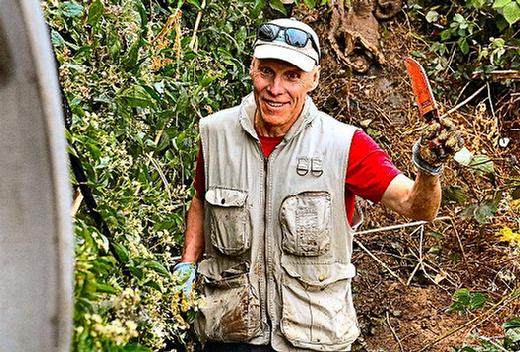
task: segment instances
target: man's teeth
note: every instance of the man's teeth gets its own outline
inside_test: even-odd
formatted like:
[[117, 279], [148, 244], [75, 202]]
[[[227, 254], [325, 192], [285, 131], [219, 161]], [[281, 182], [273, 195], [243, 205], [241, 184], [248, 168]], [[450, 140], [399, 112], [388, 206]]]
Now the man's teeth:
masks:
[[270, 106], [275, 107], [279, 107], [283, 106], [283, 103], [272, 102], [270, 101], [266, 101], [266, 103]]

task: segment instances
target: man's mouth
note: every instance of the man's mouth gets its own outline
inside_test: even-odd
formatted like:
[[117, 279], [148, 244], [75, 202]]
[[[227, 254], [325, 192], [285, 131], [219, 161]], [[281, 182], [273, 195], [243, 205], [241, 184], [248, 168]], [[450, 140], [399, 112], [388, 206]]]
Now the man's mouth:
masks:
[[265, 100], [264, 98], [264, 102], [270, 107], [275, 108], [279, 108], [286, 104], [285, 102], [277, 102], [269, 100]]

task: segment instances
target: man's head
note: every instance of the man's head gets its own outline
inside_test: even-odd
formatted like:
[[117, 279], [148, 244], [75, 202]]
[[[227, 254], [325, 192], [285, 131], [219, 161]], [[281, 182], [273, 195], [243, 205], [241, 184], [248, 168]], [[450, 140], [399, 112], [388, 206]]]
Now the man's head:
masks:
[[316, 88], [319, 78], [319, 59], [320, 55], [319, 42], [317, 35], [307, 24], [291, 19], [277, 19], [259, 26], [254, 49], [254, 56], [250, 71], [253, 82], [255, 98], [258, 110], [256, 126], [263, 135], [284, 135], [297, 119], [302, 111], [307, 93]]

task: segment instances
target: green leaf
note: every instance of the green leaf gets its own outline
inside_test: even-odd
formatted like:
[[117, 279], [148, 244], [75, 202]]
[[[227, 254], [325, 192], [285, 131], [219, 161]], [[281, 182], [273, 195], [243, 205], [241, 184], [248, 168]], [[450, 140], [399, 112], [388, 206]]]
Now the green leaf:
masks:
[[147, 286], [152, 288], [160, 292], [162, 292], [162, 289], [160, 285], [156, 282], [152, 280], [148, 280], [145, 284], [144, 282], [144, 286]]
[[60, 47], [64, 47], [65, 45], [65, 41], [64, 39], [56, 30], [52, 29], [51, 32], [51, 41], [53, 45], [53, 46]]
[[102, 2], [100, 1], [102, 0], [95, 0], [89, 8], [88, 14], [88, 18], [87, 23], [92, 26], [93, 26], [98, 23], [98, 22], [102, 16], [104, 11], [104, 7]]
[[487, 201], [477, 207], [474, 214], [475, 220], [480, 224], [485, 224], [489, 223], [490, 218], [496, 213], [497, 209], [497, 205], [492, 201]]
[[316, 1], [314, 0], [304, 0], [305, 5], [311, 9], [314, 9], [316, 6]]
[[471, 4], [474, 8], [479, 9], [483, 7], [486, 3], [486, 0], [471, 0]]
[[484, 307], [485, 303], [487, 302], [487, 298], [484, 294], [480, 293], [474, 293], [471, 295], [470, 304], [470, 309], [474, 309], [472, 310], [478, 309]]
[[442, 193], [443, 200], [448, 201], [453, 201], [460, 205], [463, 205], [466, 201], [466, 196], [461, 187], [459, 186], [453, 185], [455, 186], [449, 186], [444, 189]]
[[265, 1], [267, 0], [255, 0], [255, 3], [253, 8], [251, 12], [251, 16], [254, 18], [257, 18], [260, 14], [261, 10], [265, 7]]
[[426, 14], [426, 21], [430, 23], [437, 22], [437, 21], [439, 17], [439, 13], [437, 11], [431, 10]]
[[512, 2], [503, 7], [503, 15], [509, 24], [510, 25], [512, 25], [517, 22], [520, 18], [520, 6], [517, 2]]
[[495, 0], [493, 4], [493, 8], [501, 8], [508, 4], [512, 2], [512, 0]]
[[155, 271], [161, 275], [166, 277], [170, 277], [170, 272], [160, 263], [156, 261], [151, 260], [147, 260], [142, 263], [142, 266], [146, 267]]
[[76, 17], [81, 16], [84, 10], [83, 6], [80, 5], [76, 3], [70, 2], [65, 2], [61, 4], [61, 9], [63, 16], [68, 17]]
[[130, 258], [129, 252], [122, 244], [118, 243], [114, 243], [114, 248], [116, 252], [116, 254], [120, 262], [125, 263], [127, 263], [129, 260], [129, 256]]
[[201, 6], [199, 1], [197, 0], [186, 0], [187, 3], [191, 4], [195, 7], [196, 7], [197, 10], [201, 10]]
[[106, 293], [113, 294], [117, 293], [117, 291], [113, 286], [106, 284], [96, 282], [95, 284], [96, 290], [97, 292], [101, 292]]
[[286, 8], [284, 7], [282, 2], [280, 1], [282, 0], [269, 0], [270, 6], [270, 7], [286, 16], [288, 15], [287, 12]]
[[505, 322], [503, 326], [505, 328], [503, 329], [520, 328], [520, 317], [515, 317]]
[[478, 155], [473, 157], [469, 165], [469, 167], [477, 171], [481, 172], [485, 174], [494, 174], [494, 165], [490, 158], [488, 156], [484, 155]]
[[451, 38], [452, 34], [451, 30], [450, 29], [446, 29], [441, 32], [441, 40], [444, 41], [445, 41]]
[[148, 107], [152, 107], [154, 104], [152, 97], [148, 93], [142, 86], [138, 85], [133, 85], [122, 92], [122, 94], [118, 97], [122, 98], [129, 107], [141, 107], [145, 108]]
[[463, 23], [465, 20], [463, 16], [461, 14], [457, 13], [458, 14], [455, 14], [453, 19], [454, 21], [459, 23]]
[[513, 200], [520, 199], [520, 187], [517, 187], [517, 188], [513, 190], [511, 194], [513, 199]]
[[463, 54], [468, 54], [469, 50], [469, 45], [465, 37], [463, 37], [458, 40], [458, 45]]
[[144, 5], [141, 0], [134, 0], [134, 3], [139, 13], [141, 21], [141, 29], [144, 30], [145, 30], [148, 23], [148, 14], [146, 9]]

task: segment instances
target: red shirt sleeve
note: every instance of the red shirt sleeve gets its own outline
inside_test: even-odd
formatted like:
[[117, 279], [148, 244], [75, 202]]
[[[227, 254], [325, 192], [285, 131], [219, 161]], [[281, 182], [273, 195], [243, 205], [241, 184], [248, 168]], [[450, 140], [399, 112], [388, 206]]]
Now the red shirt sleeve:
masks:
[[382, 150], [373, 139], [361, 130], [357, 130], [353, 137], [349, 154], [346, 178], [345, 202], [348, 221], [352, 223], [355, 207], [355, 199], [356, 195], [374, 202], [379, 202], [392, 179], [401, 172], [395, 167], [387, 153]]
[[358, 130], [354, 134], [350, 150], [346, 179], [345, 181], [348, 189], [353, 193], [371, 201], [376, 203], [380, 201], [389, 184], [395, 176], [401, 173], [392, 162], [388, 154], [377, 145], [377, 143], [362, 130]]

